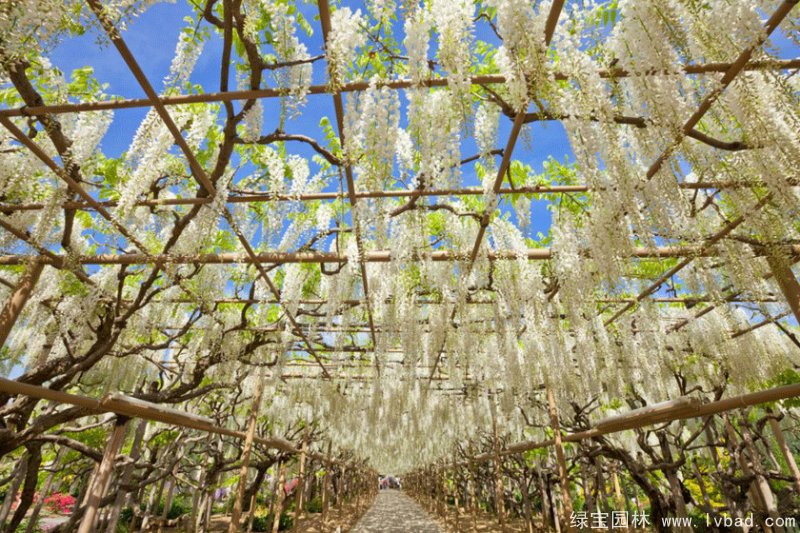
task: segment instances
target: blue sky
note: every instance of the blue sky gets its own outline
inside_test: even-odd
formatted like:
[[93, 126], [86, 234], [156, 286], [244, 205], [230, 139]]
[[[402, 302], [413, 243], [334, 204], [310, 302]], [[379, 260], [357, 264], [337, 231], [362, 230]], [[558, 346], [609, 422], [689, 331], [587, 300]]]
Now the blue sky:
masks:
[[[162, 88], [162, 81], [168, 73], [180, 31], [187, 25], [184, 18], [193, 14], [190, 5], [180, 0], [176, 3], [157, 3], [140, 16], [129, 22], [123, 37], [153, 86], [158, 90]], [[65, 40], [51, 53], [51, 61], [67, 75], [76, 68], [92, 66], [99, 82], [108, 84], [107, 94], [128, 98], [140, 98], [145, 96], [114, 46], [99, 46], [95, 32], [86, 35]], [[517, 142], [514, 157], [540, 171], [542, 162], [550, 156], [563, 160], [571, 151], [562, 126], [556, 122], [533, 124], [529, 130], [533, 143]], [[147, 109], [115, 110], [114, 120], [101, 146], [106, 155], [117, 156], [126, 150]], [[301, 115], [287, 122], [285, 130], [292, 133], [303, 133], [316, 138], [324, 137], [318, 123], [323, 116], [329, 116], [335, 125], [331, 96], [324, 95], [310, 95]], [[219, 68], [221, 57], [221, 37], [215, 33], [206, 45], [191, 78], [193, 83], [201, 85], [206, 92], [219, 91]], [[298, 7], [315, 30], [311, 37], [301, 36], [312, 56], [322, 52], [322, 38], [316, 14], [316, 3], [298, 3]], [[538, 231], [546, 232], [550, 222], [550, 214], [546, 208], [546, 202], [533, 202], [530, 230], [532, 236]], [[265, 100], [264, 134], [272, 131], [277, 125], [276, 117], [278, 100]], [[502, 116], [497, 147], [504, 147], [510, 129], [510, 121]], [[463, 181], [465, 186], [478, 185], [472, 164], [463, 168]], [[478, 23], [477, 38], [492, 41], [496, 40], [485, 23]], [[314, 83], [325, 83], [324, 62], [316, 62], [314, 66]], [[462, 157], [473, 156], [478, 151], [469, 137], [463, 144]], [[292, 153], [309, 156], [313, 153], [304, 145], [293, 143], [288, 146]], [[402, 22], [395, 24], [395, 36], [402, 37]], [[275, 86], [270, 74], [266, 73], [265, 84]], [[235, 88], [235, 80], [232, 74], [229, 87]], [[405, 96], [401, 93], [401, 102], [405, 103]]]

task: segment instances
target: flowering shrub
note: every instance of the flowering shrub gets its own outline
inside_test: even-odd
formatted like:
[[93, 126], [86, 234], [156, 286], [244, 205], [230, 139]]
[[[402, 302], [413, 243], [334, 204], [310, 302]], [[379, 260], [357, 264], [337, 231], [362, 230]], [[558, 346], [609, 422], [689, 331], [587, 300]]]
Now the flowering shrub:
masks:
[[54, 513], [65, 514], [71, 513], [75, 505], [76, 501], [74, 497], [68, 494], [55, 493], [45, 498], [44, 503], [47, 509]]

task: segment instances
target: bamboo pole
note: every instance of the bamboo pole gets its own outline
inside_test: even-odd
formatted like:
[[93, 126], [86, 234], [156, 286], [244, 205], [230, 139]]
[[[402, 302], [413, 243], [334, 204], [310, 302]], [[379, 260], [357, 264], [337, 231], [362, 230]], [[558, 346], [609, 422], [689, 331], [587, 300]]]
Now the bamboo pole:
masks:
[[255, 387], [253, 400], [248, 421], [247, 432], [245, 438], [243, 447], [242, 464], [240, 468], [237, 493], [228, 530], [229, 533], [237, 533], [239, 529], [239, 522], [242, 511], [244, 495], [246, 488], [249, 469], [258, 416], [260, 411], [263, 386], [263, 368], [257, 379]]
[[609, 466], [611, 473], [612, 480], [615, 497], [615, 501], [617, 506], [617, 510], [621, 511], [625, 509], [625, 503], [622, 494], [617, 468], [615, 463], [611, 462]]
[[23, 308], [33, 291], [36, 285], [44, 267], [44, 263], [36, 258], [28, 263], [18, 282], [14, 292], [10, 295], [0, 313], [0, 349], [4, 346], [6, 341], [12, 330]]
[[477, 477], [475, 473], [475, 466], [472, 460], [472, 445], [470, 442], [469, 446], [467, 466], [470, 478], [469, 483], [470, 512], [471, 516], [471, 527], [473, 533], [477, 530], [477, 517], [478, 507], [476, 495], [476, 489]]
[[[364, 248], [361, 230], [361, 221], [356, 210], [357, 200], [352, 165], [348, 157], [344, 165], [348, 199], [350, 206], [352, 229], [359, 259], [363, 257]], [[369, 299], [369, 284], [366, 263], [360, 259], [359, 265], [362, 289], [366, 301], [366, 309], [373, 346], [377, 346], [377, 340], [373, 316], [372, 305]], [[345, 124], [343, 100], [340, 92], [334, 91], [332, 95], [334, 102], [334, 111], [336, 119], [338, 134], [338, 139], [341, 146], [347, 146], [345, 135]], [[328, 0], [317, 0], [324, 45], [327, 50], [331, 29], [331, 15]], [[377, 373], [380, 375], [379, 359], [375, 358], [374, 362]], [[335, 70], [335, 62], [331, 63], [328, 57], [330, 71]]]
[[87, 496], [86, 510], [82, 518], [78, 533], [90, 533], [95, 531], [95, 520], [97, 516], [99, 503], [104, 495], [113, 470], [114, 460], [124, 441], [128, 417], [116, 417], [114, 429], [109, 438], [100, 464], [92, 480]]

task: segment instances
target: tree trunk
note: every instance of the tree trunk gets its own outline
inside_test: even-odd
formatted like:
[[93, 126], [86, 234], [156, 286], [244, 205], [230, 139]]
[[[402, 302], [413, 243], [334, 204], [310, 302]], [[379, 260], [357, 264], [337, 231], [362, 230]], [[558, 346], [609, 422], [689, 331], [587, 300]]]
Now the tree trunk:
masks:
[[794, 481], [794, 487], [797, 494], [800, 494], [800, 470], [790, 449], [787, 443], [782, 430], [778, 421], [775, 417], [771, 409], [767, 409], [770, 427], [777, 444], [786, 462]]
[[28, 462], [25, 479], [21, 495], [19, 504], [6, 530], [9, 533], [15, 532], [31, 505], [35, 494], [39, 470], [42, 458], [41, 453], [41, 443], [30, 443], [25, 446], [28, 451]]
[[[661, 470], [667, 478], [669, 484], [671, 496], [675, 504], [676, 516], [681, 519], [684, 519], [688, 517], [687, 509], [683, 495], [682, 483], [678, 477], [676, 468], [670, 467]], [[661, 433], [658, 438], [663, 457], [665, 462], [670, 463], [674, 462], [673, 456], [665, 434]], [[675, 530], [684, 533], [691, 533], [691, 528], [679, 525], [675, 526]]]
[[58, 471], [59, 463], [64, 453], [64, 448], [60, 448], [51, 466], [52, 470], [48, 476], [43, 487], [38, 500], [29, 518], [29, 522], [27, 527], [25, 533], [34, 533], [34, 529], [45, 500], [52, 488], [55, 477]]
[[28, 453], [26, 452], [17, 463], [12, 478], [11, 483], [6, 493], [2, 508], [0, 508], [0, 529], [5, 530], [5, 524], [20, 487], [26, 478], [28, 462]]

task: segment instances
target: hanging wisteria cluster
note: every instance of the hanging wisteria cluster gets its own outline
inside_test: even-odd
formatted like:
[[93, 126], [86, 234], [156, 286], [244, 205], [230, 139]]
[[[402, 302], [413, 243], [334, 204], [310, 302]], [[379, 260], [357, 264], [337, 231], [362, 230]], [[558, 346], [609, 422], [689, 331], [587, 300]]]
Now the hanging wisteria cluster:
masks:
[[[35, 256], [47, 264], [2, 353], [2, 372], [32, 384], [99, 393], [121, 391], [203, 413], [216, 393], [266, 382], [267, 413], [276, 436], [299, 421], [322, 426], [330, 440], [383, 472], [405, 472], [433, 462], [495, 422], [511, 439], [543, 438], [548, 417], [544, 393], [552, 388], [561, 407], [593, 400], [612, 413], [629, 396], [653, 403], [685, 394], [684, 379], [702, 391], [720, 388], [735, 393], [757, 390], [800, 361], [775, 263], [791, 266], [799, 249], [800, 87], [796, 70], [798, 9], [769, 26], [782, 1], [584, 1], [555, 12], [552, 1], [369, 2], [367, 8], [325, 4], [319, 29], [314, 8], [304, 3], [242, 1], [231, 15], [220, 2], [195, 3], [165, 79], [149, 81], [169, 105], [150, 108], [122, 156], [103, 152], [108, 133], [120, 125], [113, 86], [90, 71], [64, 73], [47, 58], [55, 45], [85, 30], [105, 35], [95, 14], [83, 2], [15, 1], [0, 6], [0, 97], [5, 128], [0, 129], [0, 298], [6, 299]], [[198, 81], [195, 67], [216, 39], [223, 43], [223, 83]], [[136, 27], [136, 18], [154, 2], [106, 3], [104, 15], [119, 27]], [[562, 135], [571, 150], [537, 162], [531, 149]], [[236, 97], [180, 100], [185, 95], [238, 91]], [[731, 66], [748, 50], [743, 69], [727, 80]], [[113, 105], [81, 109], [84, 101]], [[87, 206], [87, 195], [105, 207]], [[157, 393], [142, 387], [157, 381]]]

